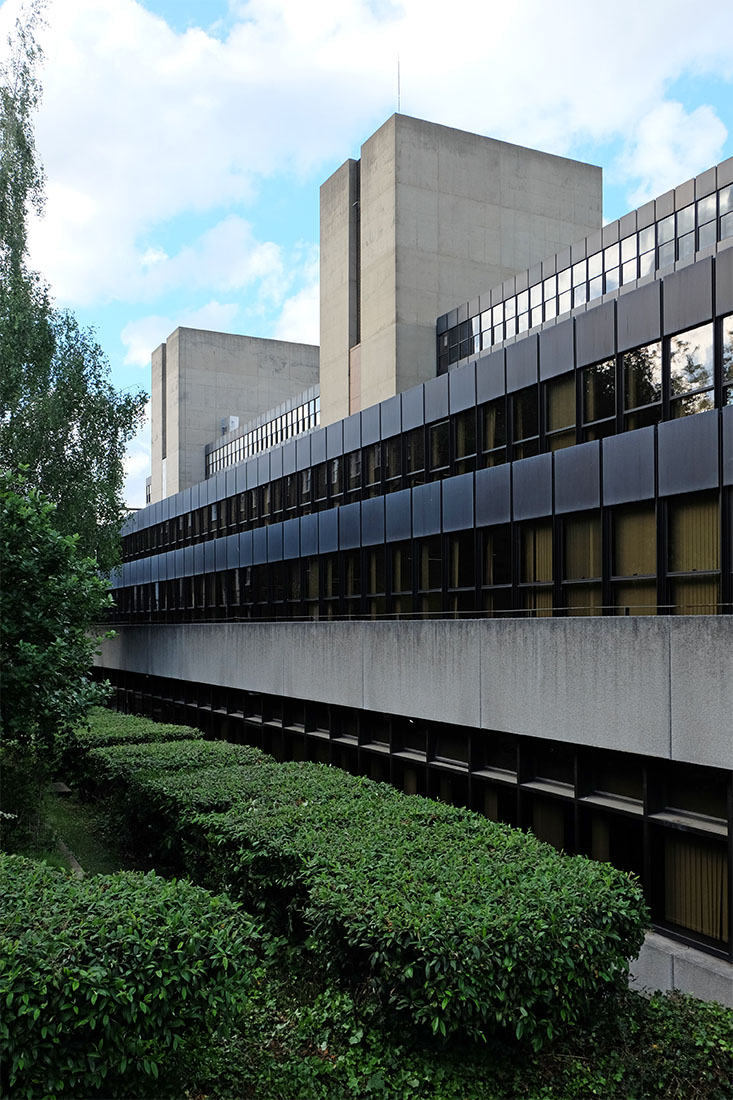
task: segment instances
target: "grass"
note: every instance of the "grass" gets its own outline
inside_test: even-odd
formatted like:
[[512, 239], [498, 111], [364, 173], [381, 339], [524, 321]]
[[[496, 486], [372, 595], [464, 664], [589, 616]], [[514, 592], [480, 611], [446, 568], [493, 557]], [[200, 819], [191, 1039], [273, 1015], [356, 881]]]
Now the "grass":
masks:
[[[104, 836], [98, 816], [92, 805], [79, 802], [75, 795], [67, 796], [50, 795], [47, 801], [46, 821], [54, 837], [62, 840], [71, 851], [86, 874], [108, 874], [125, 869], [129, 869], [130, 865]], [[68, 861], [61, 855], [62, 866], [69, 867]], [[54, 862], [45, 856], [46, 862]]]

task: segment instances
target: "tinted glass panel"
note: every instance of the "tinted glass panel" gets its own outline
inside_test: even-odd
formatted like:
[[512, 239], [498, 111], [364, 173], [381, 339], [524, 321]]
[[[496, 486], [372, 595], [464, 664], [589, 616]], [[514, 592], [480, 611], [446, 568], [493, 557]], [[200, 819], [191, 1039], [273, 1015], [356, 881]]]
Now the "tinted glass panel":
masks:
[[627, 410], [661, 401], [662, 391], [662, 356], [661, 343], [657, 342], [623, 354], [624, 386], [624, 406]]

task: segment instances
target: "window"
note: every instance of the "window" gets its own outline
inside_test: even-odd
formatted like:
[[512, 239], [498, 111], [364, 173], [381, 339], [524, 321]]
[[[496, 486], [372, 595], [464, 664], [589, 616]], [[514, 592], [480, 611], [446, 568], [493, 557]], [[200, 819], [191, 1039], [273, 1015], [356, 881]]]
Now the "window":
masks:
[[451, 535], [449, 539], [449, 574], [448, 581], [450, 610], [454, 615], [475, 614], [475, 551], [474, 530]]
[[680, 417], [713, 408], [714, 404], [713, 385], [714, 381], [713, 324], [707, 324], [679, 334], [670, 339], [670, 381], [671, 413], [673, 417]]
[[366, 552], [366, 575], [365, 594], [367, 598], [368, 611], [371, 618], [376, 618], [386, 613], [386, 581], [385, 558], [385, 546], [370, 547]]
[[344, 552], [343, 561], [344, 605], [346, 617], [351, 618], [358, 617], [360, 608], [361, 590], [361, 554], [359, 550]]
[[553, 577], [552, 530], [552, 520], [524, 524], [521, 530], [520, 584], [522, 588], [523, 607], [531, 617], [544, 617], [552, 614], [553, 598], [552, 582]]
[[512, 576], [511, 529], [509, 524], [485, 529], [481, 532], [483, 608], [491, 616], [512, 611]]
[[653, 913], [661, 922], [721, 943], [728, 943], [730, 938], [730, 919], [728, 907], [728, 864], [725, 844], [664, 829], [656, 839], [657, 858], [663, 858], [663, 879], [657, 891]]
[[477, 440], [476, 431], [476, 415], [474, 409], [468, 409], [456, 415], [452, 420], [455, 467], [455, 472], [459, 474], [476, 469]]
[[576, 421], [576, 392], [574, 371], [545, 383], [546, 441], [548, 450], [554, 451], [573, 445], [576, 441], [575, 425]]
[[617, 509], [613, 519], [613, 566], [615, 607], [618, 614], [656, 614], [657, 608], [656, 575], [656, 518], [654, 506], [646, 504]]
[[718, 497], [709, 493], [671, 500], [668, 505], [668, 570], [672, 611], [676, 614], [714, 614], [718, 611], [720, 546]]
[[339, 558], [337, 553], [324, 555], [323, 562], [323, 592], [325, 616], [329, 619], [335, 618], [338, 613], [338, 602], [340, 593], [339, 578]]
[[601, 614], [602, 608], [602, 591], [601, 584], [602, 564], [600, 515], [595, 513], [588, 515], [579, 515], [566, 518], [563, 525], [564, 579], [564, 598], [568, 616]]
[[443, 559], [441, 549], [441, 539], [439, 535], [419, 541], [417, 546], [418, 564], [418, 589], [420, 597], [419, 606], [423, 615], [440, 615], [443, 609], [442, 592]]
[[603, 438], [615, 432], [616, 385], [615, 380], [615, 361], [610, 359], [603, 362], [584, 368], [582, 372], [582, 416], [585, 439], [590, 440]]
[[419, 427], [407, 433], [405, 445], [406, 469], [409, 485], [422, 484], [425, 480], [425, 433], [423, 428]]
[[408, 541], [392, 544], [390, 551], [391, 563], [391, 578], [392, 610], [399, 617], [412, 612], [412, 598], [413, 585], [412, 570], [413, 559], [412, 552], [412, 543]]
[[624, 380], [624, 429], [630, 430], [656, 423], [661, 419], [662, 385], [662, 351], [660, 341], [623, 354], [622, 361]]
[[431, 480], [449, 475], [449, 421], [443, 421], [436, 424], [432, 424], [428, 427], [429, 447], [429, 455]]
[[722, 324], [723, 328], [722, 333], [722, 365], [723, 405], [733, 404], [733, 315], [724, 318]]
[[[402, 471], [401, 438], [398, 436], [384, 441], [384, 467], [385, 487], [386, 493], [402, 489]], [[424, 465], [424, 441], [423, 443], [422, 461]], [[420, 434], [423, 435], [423, 430], [419, 429]]]
[[347, 501], [359, 500], [361, 493], [361, 474], [362, 470], [361, 461], [361, 451], [355, 451], [346, 455], [345, 460], [346, 472], [345, 470], [346, 482], [346, 497]]
[[518, 459], [538, 454], [539, 448], [538, 386], [534, 385], [512, 394], [513, 454], [513, 458]]
[[366, 497], [374, 497], [381, 491], [382, 453], [381, 443], [375, 443], [363, 449], [364, 484]]
[[506, 400], [503, 396], [486, 404], [481, 407], [482, 443], [483, 460], [486, 467], [496, 466], [506, 462]]

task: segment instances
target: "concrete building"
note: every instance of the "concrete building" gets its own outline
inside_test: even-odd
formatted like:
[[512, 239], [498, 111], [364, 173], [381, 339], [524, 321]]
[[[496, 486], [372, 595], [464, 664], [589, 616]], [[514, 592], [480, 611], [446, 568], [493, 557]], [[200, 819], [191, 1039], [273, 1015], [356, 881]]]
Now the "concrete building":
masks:
[[265, 411], [318, 384], [318, 347], [302, 344], [178, 327], [152, 354], [151, 417], [152, 470], [149, 499], [153, 503], [202, 481], [206, 477], [205, 456], [206, 446], [228, 429], [231, 421], [245, 423]]
[[329, 424], [433, 377], [435, 317], [474, 295], [478, 286], [492, 287], [602, 226], [601, 168], [401, 115], [395, 114], [363, 144], [359, 161], [347, 160], [321, 187], [321, 391], [323, 424]]
[[431, 378], [342, 418], [296, 436], [158, 502], [129, 520], [124, 533], [124, 563], [112, 579], [117, 637], [104, 643], [98, 670], [115, 685], [119, 707], [199, 724], [204, 730], [259, 744], [279, 757], [313, 758], [459, 804], [532, 831], [556, 846], [610, 862], [640, 876], [654, 925], [634, 970], [640, 985], [680, 988], [733, 1005], [733, 214], [733, 158], [487, 289], [485, 283], [436, 319], [429, 355]]

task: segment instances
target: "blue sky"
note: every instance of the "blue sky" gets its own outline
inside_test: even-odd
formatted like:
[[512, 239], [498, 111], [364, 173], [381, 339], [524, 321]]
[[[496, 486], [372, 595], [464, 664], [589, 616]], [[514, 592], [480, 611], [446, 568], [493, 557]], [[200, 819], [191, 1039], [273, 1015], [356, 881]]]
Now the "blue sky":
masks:
[[[118, 387], [149, 387], [149, 352], [179, 324], [318, 342], [318, 188], [397, 107], [397, 55], [401, 70], [401, 109], [409, 114], [598, 164], [604, 168], [604, 217], [609, 220], [733, 153], [733, 3], [711, 0], [698, 17], [680, 0], [619, 0], [612, 8], [582, 0], [516, 0], [510, 5], [481, 5], [469, 0], [212, 0], [49, 0], [45, 32], [44, 100], [37, 120], [37, 145], [47, 173], [47, 212], [31, 232], [32, 261], [50, 282], [58, 305], [71, 307], [83, 323], [95, 326]], [[145, 431], [129, 451], [128, 501], [140, 504], [150, 449]], [[20, 0], [0, 4], [0, 43], [21, 7]]]

